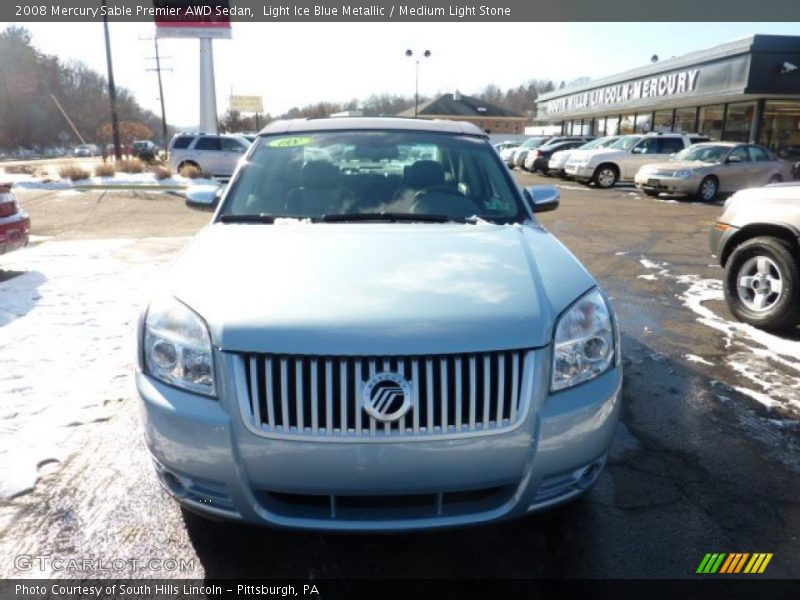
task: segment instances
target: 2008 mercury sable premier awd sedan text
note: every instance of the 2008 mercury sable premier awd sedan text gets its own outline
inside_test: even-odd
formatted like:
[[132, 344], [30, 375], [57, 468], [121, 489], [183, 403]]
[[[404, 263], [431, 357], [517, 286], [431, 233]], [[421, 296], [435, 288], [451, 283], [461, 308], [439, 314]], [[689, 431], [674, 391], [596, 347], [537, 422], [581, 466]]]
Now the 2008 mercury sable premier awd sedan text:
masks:
[[[284, 527], [345, 530], [409, 530], [493, 522], [530, 513], [577, 497], [594, 483], [601, 472], [618, 420], [622, 376], [617, 323], [607, 298], [577, 259], [538, 223], [534, 214], [559, 205], [555, 188], [520, 189], [482, 132], [471, 124], [403, 119], [330, 119], [275, 122], [266, 128], [242, 160], [211, 221], [184, 251], [140, 319], [138, 380], [147, 440], [162, 484], [187, 508], [213, 516]], [[213, 192], [198, 189], [187, 195], [189, 205], [216, 204]]]

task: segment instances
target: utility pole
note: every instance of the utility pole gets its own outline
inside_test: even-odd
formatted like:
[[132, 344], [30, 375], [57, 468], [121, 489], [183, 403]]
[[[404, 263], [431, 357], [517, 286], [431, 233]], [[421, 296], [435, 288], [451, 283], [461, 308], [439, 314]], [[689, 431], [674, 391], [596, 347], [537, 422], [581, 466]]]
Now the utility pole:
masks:
[[[108, 77], [109, 92], [112, 122], [112, 128], [115, 156], [116, 160], [121, 160], [120, 136], [119, 125], [116, 102], [116, 91], [114, 79], [109, 30], [107, 11], [105, 9], [103, 18]], [[102, 6], [107, 10], [107, 0], [102, 0]]]
[[162, 128], [162, 147], [166, 150], [168, 142], [168, 130], [165, 109], [165, 102], [161, 71], [172, 71], [172, 69], [165, 69], [161, 67], [161, 59], [159, 51], [158, 38], [154, 37], [155, 56], [151, 58], [154, 59], [156, 63], [156, 68], [152, 69], [147, 69], [147, 71], [155, 71], [157, 74], [161, 112]]

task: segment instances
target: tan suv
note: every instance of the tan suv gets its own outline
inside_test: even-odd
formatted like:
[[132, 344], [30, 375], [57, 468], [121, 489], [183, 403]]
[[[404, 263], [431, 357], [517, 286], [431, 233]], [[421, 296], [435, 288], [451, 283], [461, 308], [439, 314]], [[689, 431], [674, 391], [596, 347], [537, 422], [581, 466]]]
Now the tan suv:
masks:
[[710, 234], [710, 248], [726, 270], [724, 286], [725, 299], [731, 312], [740, 320], [765, 329], [774, 330], [790, 329], [800, 324], [800, 181], [744, 190], [735, 194], [726, 202], [724, 212], [715, 223]]

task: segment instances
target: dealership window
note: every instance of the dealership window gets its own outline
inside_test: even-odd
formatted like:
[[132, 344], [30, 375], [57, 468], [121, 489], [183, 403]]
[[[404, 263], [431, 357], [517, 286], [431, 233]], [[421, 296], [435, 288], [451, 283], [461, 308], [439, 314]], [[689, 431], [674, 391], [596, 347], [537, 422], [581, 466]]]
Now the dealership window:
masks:
[[724, 105], [705, 106], [700, 108], [698, 120], [698, 131], [707, 135], [714, 140], [720, 140], [722, 135], [724, 115]]
[[696, 123], [697, 112], [697, 108], [681, 108], [675, 110], [674, 123], [673, 130], [677, 132], [685, 132], [689, 133], [697, 131], [697, 121]]
[[594, 135], [598, 136], [598, 137], [606, 135], [606, 129], [605, 118], [595, 119], [594, 130]]
[[673, 110], [663, 110], [654, 112], [653, 125], [652, 130], [658, 132], [667, 132], [672, 131], [673, 123]]
[[635, 133], [649, 133], [652, 129], [652, 113], [640, 113], [636, 115], [635, 128]]
[[772, 150], [780, 157], [796, 161], [800, 160], [800, 101], [769, 101], [765, 102], [762, 126], [758, 142]]
[[606, 122], [606, 135], [619, 135], [619, 117], [607, 117]]
[[726, 141], [749, 142], [755, 113], [755, 102], [747, 102], [728, 105], [723, 137]]
[[619, 133], [625, 135], [634, 133], [635, 125], [635, 120], [636, 116], [634, 113], [630, 115], [623, 115], [620, 120], [619, 125]]

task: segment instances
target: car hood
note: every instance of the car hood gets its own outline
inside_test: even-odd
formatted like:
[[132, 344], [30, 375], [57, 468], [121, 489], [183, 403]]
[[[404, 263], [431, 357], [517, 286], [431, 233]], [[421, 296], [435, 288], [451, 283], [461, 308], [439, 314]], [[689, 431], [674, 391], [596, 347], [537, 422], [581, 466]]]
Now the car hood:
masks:
[[585, 150], [572, 150], [569, 159], [574, 160], [587, 158], [591, 158], [597, 155], [604, 154], [611, 154], [616, 153], [621, 151], [615, 149], [603, 148], [597, 148], [599, 149]]
[[596, 284], [590, 275], [558, 240], [538, 226], [471, 224], [312, 224], [294, 223], [272, 225], [212, 224], [200, 233], [179, 257], [168, 274], [167, 289], [206, 320], [213, 343], [224, 350], [300, 354], [435, 354], [540, 347], [551, 343], [554, 320], [576, 298]]

